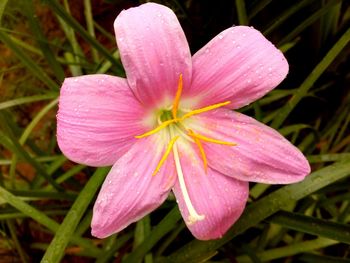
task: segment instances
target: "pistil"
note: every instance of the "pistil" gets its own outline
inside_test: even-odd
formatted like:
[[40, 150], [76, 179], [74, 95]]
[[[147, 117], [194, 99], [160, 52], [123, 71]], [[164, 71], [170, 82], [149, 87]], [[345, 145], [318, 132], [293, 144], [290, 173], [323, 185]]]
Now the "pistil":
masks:
[[197, 213], [197, 212], [193, 206], [191, 200], [189, 196], [183, 174], [179, 155], [178, 150], [176, 145], [174, 145], [173, 150], [175, 165], [177, 173], [181, 191], [189, 214], [187, 223], [190, 225], [202, 220], [205, 219], [205, 215], [201, 215]]

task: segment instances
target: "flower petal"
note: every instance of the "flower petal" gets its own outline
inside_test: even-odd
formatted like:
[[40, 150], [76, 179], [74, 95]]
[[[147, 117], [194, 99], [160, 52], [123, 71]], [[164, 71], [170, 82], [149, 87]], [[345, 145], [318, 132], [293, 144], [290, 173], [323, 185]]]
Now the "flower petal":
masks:
[[248, 183], [231, 178], [209, 168], [206, 173], [204, 170], [202, 160], [198, 157], [198, 153], [194, 153], [184, 148], [180, 153], [180, 159], [184, 174], [184, 179], [189, 196], [194, 208], [199, 215], [204, 215], [204, 219], [191, 224], [188, 219], [189, 213], [178, 179], [173, 189], [175, 195], [182, 215], [188, 228], [197, 239], [203, 240], [216, 239], [222, 237], [231, 226], [235, 223], [242, 213], [245, 207], [249, 193], [249, 188]]
[[196, 119], [201, 121], [201, 126], [192, 125], [193, 130], [208, 137], [237, 144], [236, 146], [229, 146], [210, 143], [202, 143], [208, 158], [208, 162], [211, 167], [226, 175], [231, 176], [239, 180], [265, 183], [272, 184], [281, 184], [294, 183], [303, 180], [305, 176], [310, 173], [310, 167], [308, 162], [300, 151], [275, 130], [245, 115], [225, 109], [219, 109], [201, 115]]
[[119, 157], [125, 153], [136, 140], [134, 136], [144, 132], [145, 130], [140, 120], [144, 115], [144, 111], [140, 103], [136, 100], [128, 86], [126, 80], [121, 78], [105, 75], [87, 75], [78, 77], [66, 78], [61, 88], [59, 104], [59, 108], [57, 116], [57, 137], [59, 146], [63, 153], [70, 159], [76, 162], [93, 166], [103, 166], [112, 165]]
[[184, 89], [190, 85], [192, 68], [191, 63], [191, 55], [186, 38], [180, 24], [172, 10], [164, 6], [153, 3], [147, 3], [135, 8], [122, 11], [116, 19], [114, 24], [117, 42], [124, 68], [125, 68], [128, 82], [135, 95], [140, 101], [148, 106], [157, 106], [161, 107], [168, 106], [166, 103], [172, 102], [177, 90], [180, 74], [183, 74], [183, 81]]
[[103, 238], [120, 231], [132, 223], [140, 219], [163, 203], [174, 184], [175, 180], [173, 162], [173, 158], [168, 158], [158, 173], [152, 177], [152, 175], [164, 151], [163, 146], [151, 136], [138, 141], [127, 153], [116, 162], [107, 176], [99, 194], [93, 209], [92, 228], [92, 235], [101, 238]]
[[198, 106], [204, 106], [225, 101], [232, 101], [228, 108], [239, 108], [248, 104], [263, 96], [279, 84], [284, 79], [288, 72], [289, 67], [287, 62], [282, 53], [258, 31], [250, 27], [244, 26], [236, 26], [223, 31], [193, 56], [193, 71], [191, 91], [192, 96], [200, 96]]

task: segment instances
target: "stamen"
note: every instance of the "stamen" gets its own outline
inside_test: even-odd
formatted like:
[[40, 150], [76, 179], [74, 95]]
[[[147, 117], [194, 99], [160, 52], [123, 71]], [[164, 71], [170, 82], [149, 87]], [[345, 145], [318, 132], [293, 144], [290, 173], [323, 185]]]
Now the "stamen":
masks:
[[191, 202], [186, 186], [184, 179], [184, 175], [183, 174], [179, 157], [178, 148], [177, 150], [176, 144], [173, 148], [174, 158], [179, 182], [181, 190], [183, 195], [184, 201], [187, 207], [189, 214], [187, 223], [190, 225], [202, 220], [205, 218], [205, 215], [199, 215], [196, 211]]
[[182, 74], [180, 74], [178, 83], [178, 87], [175, 98], [173, 103], [172, 114], [174, 119], [178, 118], [177, 117], [177, 112], [179, 104], [182, 91], [183, 87], [183, 81]]
[[179, 137], [180, 136], [175, 136], [175, 137], [171, 139], [165, 152], [158, 164], [152, 175], [154, 176], [158, 172], [165, 161], [170, 153], [174, 145], [174, 144]]
[[179, 121], [179, 119], [173, 119], [165, 121], [154, 129], [147, 132], [143, 134], [135, 136], [135, 138], [139, 139], [142, 138], [149, 136], [156, 133], [162, 129], [175, 122]]
[[209, 106], [194, 110], [185, 114], [185, 115], [181, 117], [181, 120], [183, 120], [192, 116], [195, 115], [205, 112], [222, 107], [231, 103], [230, 101], [228, 101], [224, 102], [215, 104]]
[[194, 141], [197, 145], [201, 154], [202, 159], [204, 167], [205, 173], [207, 173], [207, 161], [206, 154], [205, 154], [203, 146], [200, 140], [195, 136], [193, 136], [193, 131], [189, 129], [189, 134], [193, 139]]
[[197, 133], [195, 133], [191, 130], [189, 130], [189, 135], [194, 138], [200, 139], [204, 141], [213, 143], [218, 144], [232, 146], [236, 146], [237, 144], [235, 143], [227, 142], [211, 138], [205, 136]]

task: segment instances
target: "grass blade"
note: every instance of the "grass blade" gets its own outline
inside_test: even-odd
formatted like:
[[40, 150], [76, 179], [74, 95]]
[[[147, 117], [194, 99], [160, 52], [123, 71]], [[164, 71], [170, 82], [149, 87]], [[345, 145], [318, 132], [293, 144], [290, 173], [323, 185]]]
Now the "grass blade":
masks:
[[103, 46], [86, 31], [74, 18], [69, 15], [59, 3], [55, 0], [46, 0], [45, 3], [50, 6], [51, 9], [58, 15], [70, 26], [84, 38], [93, 47], [98, 51], [117, 68], [122, 72], [123, 72], [123, 70], [120, 63], [112, 56], [112, 53]]
[[133, 253], [129, 255], [123, 263], [129, 263], [140, 262], [142, 259], [159, 240], [170, 231], [171, 231], [176, 224], [181, 218], [181, 216], [178, 210], [178, 208], [176, 205], [165, 217], [153, 230], [148, 236], [146, 236], [144, 241], [138, 246], [136, 248], [133, 252]]
[[65, 76], [65, 74], [61, 64], [59, 64], [48, 43], [49, 43], [43, 33], [34, 9], [34, 4], [32, 0], [22, 0], [23, 7], [22, 12], [24, 13], [31, 28], [31, 31], [38, 44], [40, 48], [42, 53], [46, 59], [48, 64], [51, 68], [59, 82], [62, 82]]
[[104, 179], [110, 168], [99, 168], [90, 179], [78, 196], [69, 212], [67, 214], [62, 223], [58, 229], [54, 238], [47, 249], [42, 259], [42, 262], [49, 262], [51, 263], [60, 262], [64, 254], [64, 251], [70, 240], [78, 224], [84, 213]]
[[0, 110], [28, 103], [30, 103], [45, 100], [54, 99], [58, 97], [58, 94], [56, 93], [48, 93], [50, 94], [38, 95], [31, 96], [18, 98], [12, 100], [8, 100], [0, 103]]
[[42, 67], [38, 66], [38, 64], [36, 63], [29, 57], [15, 44], [13, 42], [7, 34], [0, 27], [0, 41], [4, 43], [7, 47], [11, 49], [18, 58], [27, 68], [31, 73], [39, 79], [52, 90], [56, 91], [60, 89], [59, 88], [58, 84], [51, 79], [45, 72]]
[[306, 96], [309, 89], [313, 86], [316, 81], [340, 53], [350, 40], [350, 27], [341, 37], [329, 51], [323, 59], [319, 63], [310, 74], [296, 91], [290, 100], [279, 110], [277, 115], [273, 121], [271, 126], [276, 129], [280, 127], [282, 123], [283, 123], [290, 113], [300, 101], [304, 97]]
[[284, 211], [280, 211], [271, 217], [267, 219], [267, 221], [276, 224], [280, 225], [287, 228], [311, 234], [318, 236], [336, 240], [343, 243], [350, 244], [350, 225], [342, 224], [304, 215]]
[[[32, 206], [23, 201], [19, 198], [9, 192], [4, 188], [0, 186], [0, 197], [13, 207], [20, 211], [24, 214], [33, 219], [50, 230], [50, 231], [55, 232], [59, 229], [59, 225], [57, 222], [50, 218], [42, 212], [36, 209]], [[76, 244], [91, 252], [95, 254], [96, 256], [100, 254], [100, 250], [87, 240], [78, 236], [73, 235], [71, 239], [72, 243]]]
[[8, 0], [2, 0], [0, 3], [0, 24], [1, 26], [2, 17], [5, 9], [8, 2]]
[[[270, 261], [275, 259], [282, 258], [295, 255], [304, 252], [306, 252], [330, 246], [339, 243], [338, 241], [328, 239], [324, 238], [317, 238], [317, 239], [301, 242], [283, 247], [279, 248], [271, 249], [257, 254], [257, 257], [263, 262]], [[253, 262], [247, 256], [237, 257], [237, 261], [240, 263], [248, 263]]]
[[8, 136], [8, 138], [1, 131], [0, 134], [0, 143], [17, 155], [25, 160], [29, 163], [36, 169], [38, 173], [44, 177], [56, 190], [62, 190], [62, 187], [55, 182], [52, 177], [48, 174], [43, 166], [32, 158], [27, 151], [25, 151], [18, 141], [18, 140], [13, 133], [12, 129], [8, 123], [9, 122], [3, 112], [0, 112], [0, 124], [6, 132]]
[[244, 0], [235, 0], [236, 7], [237, 11], [238, 19], [240, 25], [248, 25], [249, 23], [247, 14]]

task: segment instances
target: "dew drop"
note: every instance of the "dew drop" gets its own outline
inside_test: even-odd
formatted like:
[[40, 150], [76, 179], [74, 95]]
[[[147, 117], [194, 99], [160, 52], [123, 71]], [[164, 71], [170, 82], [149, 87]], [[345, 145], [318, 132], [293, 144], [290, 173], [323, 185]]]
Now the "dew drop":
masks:
[[221, 39], [223, 39], [224, 36], [221, 34], [219, 34], [218, 38]]

